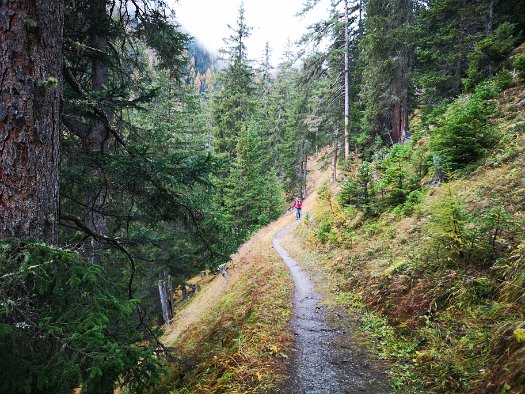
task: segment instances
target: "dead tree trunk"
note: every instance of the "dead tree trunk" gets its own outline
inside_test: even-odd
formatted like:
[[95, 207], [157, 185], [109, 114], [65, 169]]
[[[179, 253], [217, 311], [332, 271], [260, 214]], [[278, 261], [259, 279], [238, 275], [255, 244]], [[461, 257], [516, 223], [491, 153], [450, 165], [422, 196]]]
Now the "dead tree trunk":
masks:
[[13, 237], [28, 238], [34, 237], [50, 243], [56, 242], [56, 230], [59, 207], [59, 150], [60, 102], [62, 94], [62, 38], [64, 6], [63, 0], [34, 0], [30, 1], [0, 1], [0, 233], [0, 239]]
[[174, 313], [174, 309], [173, 290], [173, 283], [172, 276], [168, 274], [167, 287], [167, 291], [168, 305], [171, 319], [173, 317]]
[[185, 276], [183, 275], [181, 275], [181, 279], [180, 286], [182, 294], [182, 299], [186, 299], [188, 297], [188, 293], [185, 282]]
[[162, 310], [164, 322], [168, 327], [170, 323], [170, 316], [169, 309], [164, 282], [160, 279], [159, 280], [158, 285], [159, 290], [159, 294]]

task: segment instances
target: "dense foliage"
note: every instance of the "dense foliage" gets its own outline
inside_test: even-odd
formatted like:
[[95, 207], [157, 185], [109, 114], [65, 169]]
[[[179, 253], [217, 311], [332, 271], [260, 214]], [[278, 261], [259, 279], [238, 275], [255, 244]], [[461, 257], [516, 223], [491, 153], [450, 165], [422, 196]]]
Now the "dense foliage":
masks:
[[87, 262], [77, 253], [31, 242], [1, 242], [0, 247], [0, 262], [2, 282], [0, 288], [2, 303], [0, 330], [0, 348], [5, 356], [1, 361], [2, 379], [0, 385], [1, 392], [70, 393], [72, 388], [81, 386], [86, 393], [112, 392], [116, 381], [128, 385], [135, 391], [144, 391], [163, 371], [160, 361], [155, 355], [155, 346], [148, 346], [136, 328], [137, 324], [145, 324], [136, 320], [135, 311], [139, 306], [138, 302], [127, 298], [126, 289], [118, 289], [119, 274], [110, 268], [105, 269]]

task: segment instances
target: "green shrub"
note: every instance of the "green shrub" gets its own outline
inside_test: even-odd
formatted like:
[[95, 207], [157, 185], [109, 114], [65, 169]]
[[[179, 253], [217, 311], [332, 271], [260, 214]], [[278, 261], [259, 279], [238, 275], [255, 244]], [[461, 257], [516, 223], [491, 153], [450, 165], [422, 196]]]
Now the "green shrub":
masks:
[[509, 88], [513, 86], [514, 80], [513, 82], [512, 74], [507, 70], [500, 70], [496, 75], [494, 81], [496, 91], [500, 92]]
[[432, 244], [435, 255], [435, 260], [453, 265], [458, 262], [464, 262], [466, 259], [466, 251], [468, 246], [467, 227], [468, 220], [463, 201], [459, 200], [450, 190], [449, 194], [441, 199], [433, 206], [431, 211], [432, 215], [427, 230], [432, 239]]
[[523, 55], [516, 57], [516, 58], [513, 63], [513, 66], [517, 72], [519, 77], [523, 79], [525, 79], [525, 54], [521, 54]]
[[322, 243], [324, 243], [328, 242], [330, 234], [332, 228], [331, 223], [327, 220], [322, 220], [320, 224], [319, 229], [317, 235], [318, 240]]
[[345, 182], [338, 196], [339, 202], [344, 206], [353, 205], [358, 207], [362, 207], [369, 210], [375, 195], [376, 182], [373, 175], [373, 169], [371, 164], [367, 162], [362, 162], [358, 168], [356, 175]]
[[487, 265], [492, 265], [493, 261], [502, 255], [507, 245], [503, 236], [508, 235], [513, 238], [517, 235], [516, 228], [517, 228], [513, 214], [505, 209], [499, 201], [493, 200], [491, 203], [491, 208], [487, 209], [476, 215], [473, 221], [475, 232], [475, 250], [473, 250], [477, 257], [476, 259], [481, 262], [486, 262]]
[[404, 204], [397, 207], [397, 213], [401, 214], [405, 216], [409, 216], [413, 214], [419, 207], [423, 197], [423, 193], [419, 190], [414, 190], [408, 195]]
[[480, 83], [484, 80], [500, 70], [508, 63], [508, 59], [512, 52], [516, 39], [513, 33], [516, 26], [508, 22], [504, 22], [497, 27], [492, 33], [481, 40], [476, 44], [474, 50], [469, 56], [470, 63], [468, 68], [467, 77], [463, 81], [466, 91], [470, 92]]
[[477, 87], [474, 93], [467, 98], [461, 97], [451, 104], [434, 129], [431, 130], [431, 142], [430, 147], [431, 153], [438, 157], [443, 170], [447, 172], [460, 169], [471, 163], [480, 159], [485, 153], [490, 148], [496, 143], [497, 131], [494, 126], [490, 123], [490, 119], [494, 116], [496, 104], [490, 101], [494, 94], [490, 84], [484, 84]]

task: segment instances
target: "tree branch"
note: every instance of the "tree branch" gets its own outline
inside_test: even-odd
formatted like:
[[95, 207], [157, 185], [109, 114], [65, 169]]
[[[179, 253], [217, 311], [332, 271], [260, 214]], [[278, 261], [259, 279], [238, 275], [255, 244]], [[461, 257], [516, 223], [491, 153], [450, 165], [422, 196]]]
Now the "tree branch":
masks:
[[87, 226], [80, 217], [75, 216], [70, 214], [65, 213], [60, 215], [61, 219], [73, 222], [79, 229], [92, 237], [105, 242], [113, 245], [122, 252], [126, 255], [130, 263], [131, 271], [130, 277], [128, 283], [128, 295], [129, 299], [133, 299], [132, 285], [136, 271], [136, 265], [135, 260], [131, 253], [121, 243], [122, 239], [110, 237], [97, 233]]

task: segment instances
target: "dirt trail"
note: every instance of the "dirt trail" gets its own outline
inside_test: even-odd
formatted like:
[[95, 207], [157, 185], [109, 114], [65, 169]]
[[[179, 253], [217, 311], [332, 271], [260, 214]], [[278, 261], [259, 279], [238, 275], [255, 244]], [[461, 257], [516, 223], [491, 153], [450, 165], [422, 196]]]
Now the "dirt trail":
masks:
[[[163, 338], [163, 342], [171, 346], [184, 339], [184, 334], [195, 329], [201, 325], [205, 316], [212, 311], [217, 313], [220, 301], [226, 294], [235, 295], [235, 286], [241, 279], [258, 271], [259, 264], [281, 266], [280, 257], [287, 266], [294, 282], [293, 315], [290, 327], [295, 339], [290, 358], [290, 363], [287, 369], [288, 381], [276, 391], [294, 394], [333, 393], [341, 394], [350, 393], [387, 393], [387, 377], [369, 361], [367, 348], [357, 342], [353, 333], [353, 319], [347, 316], [345, 311], [323, 305], [322, 298], [313, 285], [321, 279], [314, 274], [315, 278], [306, 273], [301, 266], [303, 257], [294, 253], [299, 249], [306, 252], [297, 241], [292, 231], [298, 223], [293, 212], [289, 212], [254, 235], [232, 258], [227, 280], [219, 276], [204, 286], [189, 304], [177, 313], [176, 321]], [[317, 197], [317, 189], [323, 179], [327, 179], [326, 170], [321, 167], [319, 157], [309, 162], [309, 196], [304, 200], [303, 210], [306, 215], [311, 211]], [[284, 247], [294, 243], [294, 251], [287, 252]], [[289, 256], [293, 252], [296, 260]]]
[[294, 310], [291, 326], [295, 338], [295, 342], [289, 371], [290, 375], [288, 383], [285, 388], [286, 392], [291, 393], [387, 393], [388, 389], [387, 379], [383, 372], [371, 366], [366, 349], [355, 341], [351, 325], [347, 317], [322, 305], [322, 297], [315, 289], [313, 284], [308, 275], [301, 267], [299, 263], [291, 257], [281, 244], [281, 239], [297, 226], [297, 222], [292, 222], [281, 229], [275, 236], [273, 240], [273, 246], [289, 269], [295, 285], [294, 294]]

